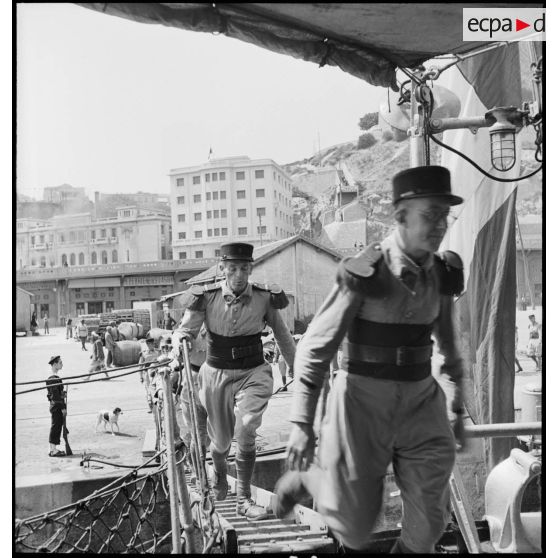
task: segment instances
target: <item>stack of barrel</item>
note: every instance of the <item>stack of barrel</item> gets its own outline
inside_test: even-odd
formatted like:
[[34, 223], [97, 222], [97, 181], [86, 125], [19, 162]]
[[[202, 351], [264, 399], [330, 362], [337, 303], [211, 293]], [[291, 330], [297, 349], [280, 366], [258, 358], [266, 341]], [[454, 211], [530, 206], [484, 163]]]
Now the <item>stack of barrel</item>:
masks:
[[115, 344], [114, 353], [114, 362], [116, 366], [125, 366], [138, 363], [141, 352], [141, 345], [139, 339], [143, 337], [143, 327], [141, 324], [132, 322], [123, 322], [117, 325], [118, 340]]

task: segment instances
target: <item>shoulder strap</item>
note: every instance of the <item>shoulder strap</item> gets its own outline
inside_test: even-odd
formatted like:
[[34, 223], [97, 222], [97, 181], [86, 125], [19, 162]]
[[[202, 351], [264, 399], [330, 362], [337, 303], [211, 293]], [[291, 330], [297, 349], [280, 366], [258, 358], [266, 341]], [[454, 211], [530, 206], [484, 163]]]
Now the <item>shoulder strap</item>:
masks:
[[464, 280], [463, 263], [459, 255], [452, 251], [446, 251], [434, 254], [436, 268], [440, 279], [440, 294], [446, 295], [457, 296], [462, 295], [464, 288]]
[[370, 280], [376, 272], [379, 263], [383, 257], [380, 243], [374, 243], [366, 248], [356, 256], [344, 258], [339, 264], [337, 272], [337, 283], [341, 286], [353, 290], [369, 294], [370, 288]]
[[279, 285], [275, 284], [270, 284], [252, 283], [252, 287], [257, 290], [269, 292], [271, 296], [270, 297], [270, 302], [272, 307], [276, 309], [281, 309], [285, 308], [289, 305], [289, 301], [286, 295], [283, 290]]

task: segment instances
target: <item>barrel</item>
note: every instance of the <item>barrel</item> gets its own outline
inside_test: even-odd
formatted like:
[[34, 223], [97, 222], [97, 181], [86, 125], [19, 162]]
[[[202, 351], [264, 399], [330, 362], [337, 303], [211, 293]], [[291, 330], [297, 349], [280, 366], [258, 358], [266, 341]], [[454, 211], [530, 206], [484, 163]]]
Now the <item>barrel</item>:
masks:
[[156, 348], [157, 346], [158, 348], [161, 337], [166, 336], [172, 336], [172, 330], [170, 330], [159, 328], [153, 328], [149, 330], [147, 335], [151, 336], [154, 340]]
[[143, 331], [143, 327], [141, 324], [130, 322], [123, 322], [118, 325], [118, 329], [121, 339], [127, 340], [138, 339], [142, 337]]
[[115, 342], [115, 347], [113, 353], [114, 362], [115, 366], [125, 366], [139, 363], [138, 362], [141, 354], [141, 346], [139, 341], [131, 340], [126, 340], [122, 341]]

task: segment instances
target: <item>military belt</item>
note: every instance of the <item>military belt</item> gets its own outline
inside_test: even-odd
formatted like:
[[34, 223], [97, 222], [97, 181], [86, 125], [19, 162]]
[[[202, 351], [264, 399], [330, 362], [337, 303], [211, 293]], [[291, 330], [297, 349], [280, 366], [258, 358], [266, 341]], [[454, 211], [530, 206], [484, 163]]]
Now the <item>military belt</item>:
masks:
[[385, 347], [366, 345], [346, 342], [343, 349], [348, 359], [363, 362], [379, 364], [390, 364], [398, 366], [405, 366], [424, 363], [430, 361], [432, 354], [432, 344], [424, 346], [409, 347], [405, 346], [395, 347]]
[[220, 358], [227, 360], [234, 360], [257, 355], [263, 355], [263, 347], [261, 341], [257, 344], [231, 347], [221, 347], [213, 345], [208, 346], [208, 356]]

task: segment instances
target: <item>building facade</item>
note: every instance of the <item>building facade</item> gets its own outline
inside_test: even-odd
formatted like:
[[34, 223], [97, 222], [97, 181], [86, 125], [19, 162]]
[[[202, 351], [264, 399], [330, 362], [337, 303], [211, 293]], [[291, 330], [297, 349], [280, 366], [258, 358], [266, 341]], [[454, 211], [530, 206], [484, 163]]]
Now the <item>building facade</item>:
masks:
[[294, 232], [292, 201], [292, 182], [283, 169], [271, 159], [251, 160], [247, 157], [232, 157], [221, 159], [214, 159], [203, 165], [192, 167], [172, 169], [169, 174], [171, 182], [171, 211], [173, 232], [173, 259], [178, 260], [218, 257], [220, 244], [230, 241], [241, 241], [261, 245], [291, 236]]
[[100, 219], [94, 219], [90, 213], [56, 216], [48, 220], [32, 219], [16, 219], [16, 269], [37, 268], [142, 262], [172, 259], [171, 242], [171, 218], [167, 212], [159, 212], [140, 209], [134, 206], [118, 208], [116, 217]]

